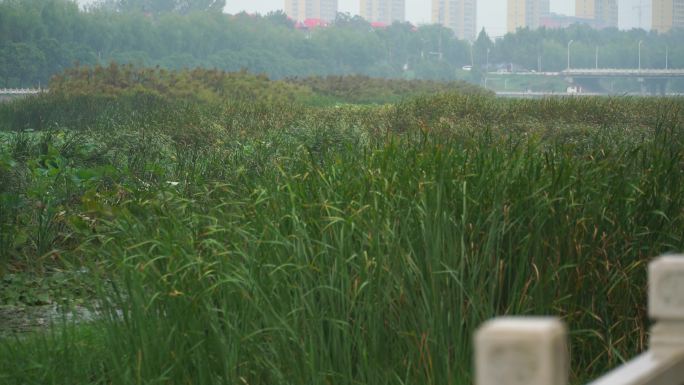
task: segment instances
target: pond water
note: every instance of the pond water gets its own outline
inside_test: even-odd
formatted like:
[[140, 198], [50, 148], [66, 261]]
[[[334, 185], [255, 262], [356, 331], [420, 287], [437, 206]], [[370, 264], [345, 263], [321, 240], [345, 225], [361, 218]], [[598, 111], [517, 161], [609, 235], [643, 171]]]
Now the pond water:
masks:
[[71, 322], [87, 322], [95, 319], [95, 313], [87, 307], [79, 305], [67, 309], [62, 306], [53, 304], [42, 306], [0, 306], [0, 338], [5, 337], [24, 334], [36, 331], [46, 330], [52, 325], [58, 325], [64, 321]]

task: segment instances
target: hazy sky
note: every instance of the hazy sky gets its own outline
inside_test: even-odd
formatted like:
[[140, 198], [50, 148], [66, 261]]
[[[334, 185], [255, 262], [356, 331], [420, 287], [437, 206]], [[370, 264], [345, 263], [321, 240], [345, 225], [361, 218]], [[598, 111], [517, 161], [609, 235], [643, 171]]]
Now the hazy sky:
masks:
[[[492, 38], [506, 33], [506, 12], [507, 0], [478, 0], [478, 30], [484, 27]], [[642, 5], [642, 21], [641, 26], [646, 29], [650, 29], [651, 7], [651, 0], [618, 0], [620, 10], [619, 25], [621, 29], [629, 29], [639, 27], [639, 4]], [[283, 9], [285, 0], [227, 0], [226, 13], [237, 13], [241, 11], [252, 13], [258, 12], [263, 14], [274, 10]], [[415, 24], [430, 22], [431, 0], [406, 0], [407, 8], [407, 19]], [[552, 12], [570, 15], [574, 15], [574, 0], [551, 0], [551, 8]], [[340, 11], [357, 14], [359, 10], [359, 0], [338, 0]], [[82, 3], [87, 3], [93, 0], [78, 0]]]
[[[483, 27], [487, 30], [490, 36], [499, 36], [506, 33], [506, 12], [507, 0], [478, 0], [478, 30]], [[650, 12], [647, 13], [651, 0], [618, 0], [620, 7], [620, 28], [629, 29], [638, 26], [638, 6], [641, 1], [644, 11], [642, 19], [644, 28], [650, 28]], [[285, 0], [227, 0], [226, 13], [236, 13], [241, 11], [265, 13], [272, 10], [283, 9]], [[406, 0], [407, 8], [407, 19], [414, 23], [422, 23], [430, 21], [431, 0]], [[552, 12], [570, 15], [574, 15], [574, 0], [551, 0], [551, 8]], [[339, 0], [339, 7], [341, 12], [348, 12], [352, 14], [357, 14], [359, 10], [359, 0]]]

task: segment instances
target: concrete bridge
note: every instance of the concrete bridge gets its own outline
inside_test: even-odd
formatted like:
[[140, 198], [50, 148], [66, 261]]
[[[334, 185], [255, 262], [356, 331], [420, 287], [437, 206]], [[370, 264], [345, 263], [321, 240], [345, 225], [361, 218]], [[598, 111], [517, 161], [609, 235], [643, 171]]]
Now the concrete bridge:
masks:
[[[538, 99], [560, 97], [558, 98], [579, 97], [594, 97], [623, 96], [641, 97], [645, 96], [641, 93], [625, 93], [615, 94], [591, 92], [574, 93], [558, 92], [543, 92], [521, 91], [497, 91], [496, 95], [501, 98], [528, 99]], [[684, 93], [667, 93], [659, 96], [666, 97], [684, 97]]]
[[684, 69], [570, 69], [560, 72], [560, 75], [565, 77], [580, 78], [627, 78], [650, 79], [667, 79], [684, 78]]
[[563, 71], [555, 72], [491, 72], [486, 75], [491, 76], [519, 76], [542, 77], [557, 77], [565, 79], [570, 84], [576, 83], [586, 88], [595, 90], [598, 86], [598, 80], [602, 79], [629, 78], [636, 79], [641, 85], [641, 93], [644, 94], [648, 93], [664, 95], [667, 89], [667, 83], [671, 80], [680, 78], [684, 78], [684, 69], [596, 69], [567, 69]]
[[535, 76], [587, 78], [633, 78], [656, 79], [665, 79], [684, 78], [684, 69], [568, 69], [560, 72], [489, 72], [488, 75], [505, 76], [515, 75], [516, 76]]

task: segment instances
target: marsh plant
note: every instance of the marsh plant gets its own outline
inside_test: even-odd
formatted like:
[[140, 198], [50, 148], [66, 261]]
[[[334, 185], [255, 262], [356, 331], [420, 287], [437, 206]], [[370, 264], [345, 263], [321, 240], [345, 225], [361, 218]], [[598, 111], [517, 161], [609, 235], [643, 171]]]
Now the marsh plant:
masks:
[[[154, 98], [147, 104], [131, 103], [136, 96], [117, 96], [112, 105], [77, 110], [67, 107], [80, 97], [37, 98], [0, 106], [0, 113], [15, 116], [36, 108], [45, 117], [62, 110], [52, 131], [27, 133], [22, 122], [6, 123], [0, 162], [2, 182], [2, 262], [5, 270], [86, 265], [93, 276], [100, 320], [84, 325], [65, 324], [27, 338], [4, 340], [0, 347], [0, 382], [8, 384], [68, 383], [73, 384], [468, 384], [471, 380], [471, 334], [481, 322], [495, 315], [558, 315], [571, 325], [573, 381], [586, 380], [642, 350], [646, 342], [645, 269], [650, 257], [684, 248], [684, 104], [681, 99], [572, 99], [529, 101], [498, 100], [487, 96], [444, 94], [380, 106], [308, 107], [304, 105], [228, 103], [201, 104]], [[19, 234], [43, 234], [40, 239], [23, 240]]]

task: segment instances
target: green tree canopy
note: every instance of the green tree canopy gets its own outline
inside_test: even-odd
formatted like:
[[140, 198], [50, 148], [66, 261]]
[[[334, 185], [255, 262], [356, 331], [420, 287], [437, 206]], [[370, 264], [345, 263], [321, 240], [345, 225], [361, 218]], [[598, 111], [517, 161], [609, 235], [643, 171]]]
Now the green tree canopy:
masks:
[[[226, 0], [103, 0], [83, 10], [74, 0], [0, 0], [0, 87], [10, 85], [34, 86], [47, 83], [51, 76], [78, 62], [83, 65], [106, 65], [111, 62], [178, 69], [200, 67], [230, 71], [248, 70], [275, 78], [339, 75], [363, 75], [376, 77], [448, 80], [465, 79], [478, 82], [489, 57], [490, 71], [505, 68], [550, 71], [560, 71], [566, 68], [568, 41], [574, 40], [571, 50], [573, 67], [595, 67], [597, 59], [600, 68], [636, 68], [638, 64], [638, 42], [642, 41], [642, 68], [684, 68], [684, 30], [674, 30], [666, 34], [651, 33], [642, 30], [620, 31], [616, 29], [596, 30], [582, 24], [563, 29], [520, 30], [493, 41], [483, 30], [471, 47], [468, 42], [457, 39], [452, 30], [436, 25], [414, 26], [408, 23], [398, 23], [377, 29], [360, 17], [341, 13], [329, 27], [300, 30], [281, 11], [264, 16], [243, 14], [230, 15], [220, 12]], [[463, 71], [462, 67], [472, 63], [476, 66], [474, 71]]]
[[131, 12], [160, 13], [171, 12], [188, 13], [194, 11], [204, 11], [221, 12], [226, 4], [226, 0], [103, 0], [100, 5], [106, 8], [113, 9], [124, 12]]

